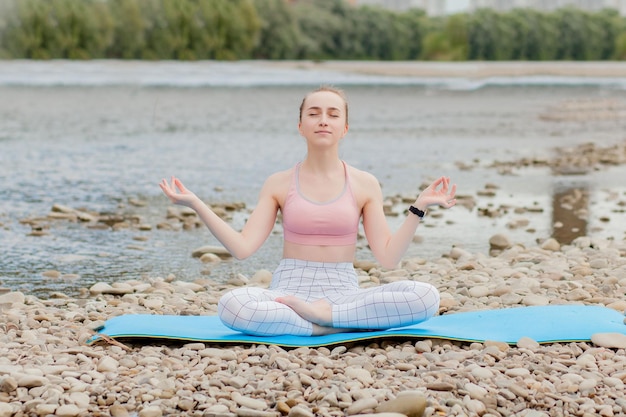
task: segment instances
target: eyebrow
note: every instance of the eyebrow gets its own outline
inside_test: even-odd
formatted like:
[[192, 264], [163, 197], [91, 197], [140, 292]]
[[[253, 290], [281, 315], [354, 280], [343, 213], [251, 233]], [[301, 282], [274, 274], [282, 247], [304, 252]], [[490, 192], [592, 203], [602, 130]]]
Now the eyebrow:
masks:
[[[322, 108], [318, 106], [311, 106], [306, 109], [306, 111], [315, 110], [322, 110]], [[329, 107], [328, 110], [333, 111], [341, 111], [341, 109], [339, 108], [333, 107]]]

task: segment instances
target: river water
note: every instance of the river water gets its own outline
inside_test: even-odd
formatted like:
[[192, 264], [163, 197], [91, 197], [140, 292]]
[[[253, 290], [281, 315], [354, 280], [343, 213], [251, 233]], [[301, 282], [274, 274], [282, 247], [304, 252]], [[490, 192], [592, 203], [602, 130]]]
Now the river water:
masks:
[[[590, 192], [586, 234], [623, 240], [626, 228], [623, 216], [615, 215], [610, 202], [625, 194], [624, 167], [607, 168], [576, 176], [554, 176], [545, 168], [513, 169], [507, 176], [489, 166], [495, 161], [514, 161], [524, 157], [549, 158], [557, 146], [566, 147], [588, 142], [607, 146], [624, 140], [625, 119], [566, 121], [546, 120], [542, 115], [573, 100], [625, 100], [625, 85], [604, 79], [513, 78], [488, 81], [374, 76], [257, 66], [253, 63], [127, 63], [100, 61], [82, 63], [13, 61], [0, 64], [0, 286], [44, 296], [57, 292], [73, 293], [94, 283], [173, 275], [185, 280], [197, 279], [208, 267], [190, 256], [195, 247], [218, 244], [207, 230], [101, 230], [66, 221], [51, 221], [45, 235], [37, 237], [23, 220], [46, 216], [54, 204], [103, 213], [124, 213], [139, 216], [152, 227], [163, 221], [170, 204], [156, 184], [174, 174], [208, 203], [243, 202], [251, 210], [265, 177], [276, 170], [288, 168], [304, 157], [305, 146], [297, 131], [298, 106], [304, 94], [319, 84], [333, 84], [345, 88], [350, 101], [350, 131], [341, 148], [342, 157], [350, 164], [373, 173], [380, 179], [385, 196], [416, 195], [422, 182], [446, 174], [458, 185], [459, 195], [474, 197], [478, 205], [472, 209], [460, 206], [428, 218], [418, 233], [422, 241], [411, 246], [406, 257], [439, 258], [455, 246], [488, 254], [490, 236], [505, 232], [515, 241], [527, 245], [552, 235], [554, 194], [575, 186]], [[209, 277], [219, 281], [238, 273], [250, 276], [258, 269], [274, 269], [280, 258], [282, 238], [279, 233], [272, 235], [258, 253], [243, 261], [228, 261], [212, 268]], [[529, 226], [513, 230], [506, 226], [514, 215], [492, 218], [479, 214], [490, 207], [541, 207], [543, 211], [520, 214]], [[495, 198], [479, 194], [488, 183], [498, 186]], [[373, 259], [364, 244], [358, 251], [358, 259]], [[233, 226], [242, 227], [246, 212], [234, 216]], [[59, 271], [65, 278], [45, 278], [45, 271]], [[401, 217], [389, 217], [393, 229]]]

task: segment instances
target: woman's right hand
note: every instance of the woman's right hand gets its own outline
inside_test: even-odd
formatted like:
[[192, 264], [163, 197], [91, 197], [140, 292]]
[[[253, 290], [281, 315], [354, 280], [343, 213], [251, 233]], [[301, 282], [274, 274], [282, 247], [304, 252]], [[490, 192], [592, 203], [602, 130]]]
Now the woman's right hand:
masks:
[[171, 177], [171, 184], [164, 179], [160, 182], [159, 186], [170, 200], [173, 204], [181, 205], [192, 208], [192, 207], [199, 199], [194, 193], [187, 189], [179, 179], [175, 177]]

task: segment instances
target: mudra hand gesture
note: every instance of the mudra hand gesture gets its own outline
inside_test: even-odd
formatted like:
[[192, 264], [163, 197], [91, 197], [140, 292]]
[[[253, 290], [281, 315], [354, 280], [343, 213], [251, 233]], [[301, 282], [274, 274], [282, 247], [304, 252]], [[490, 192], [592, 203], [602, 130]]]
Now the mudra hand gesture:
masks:
[[449, 177], [440, 177], [423, 190], [417, 198], [414, 206], [424, 210], [429, 206], [437, 205], [446, 208], [450, 208], [456, 204], [455, 191], [456, 193], [456, 184], [453, 184], [450, 188], [450, 181]]
[[187, 189], [179, 179], [175, 177], [172, 177], [171, 184], [167, 182], [164, 178], [159, 184], [160, 187], [171, 202], [178, 205], [182, 205], [188, 207], [192, 207], [199, 199], [194, 193]]

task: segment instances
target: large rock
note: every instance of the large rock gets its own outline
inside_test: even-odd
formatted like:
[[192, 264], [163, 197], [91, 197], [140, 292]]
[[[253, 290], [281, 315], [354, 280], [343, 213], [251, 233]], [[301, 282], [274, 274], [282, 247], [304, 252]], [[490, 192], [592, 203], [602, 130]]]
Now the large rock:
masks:
[[193, 258], [199, 258], [203, 255], [207, 253], [211, 253], [216, 255], [222, 258], [228, 258], [232, 256], [227, 249], [221, 246], [215, 246], [208, 245], [195, 249], [192, 253]]
[[512, 243], [509, 238], [505, 235], [501, 234], [497, 234], [492, 236], [489, 240], [490, 247], [491, 249], [500, 250], [507, 249], [511, 247], [512, 247]]

